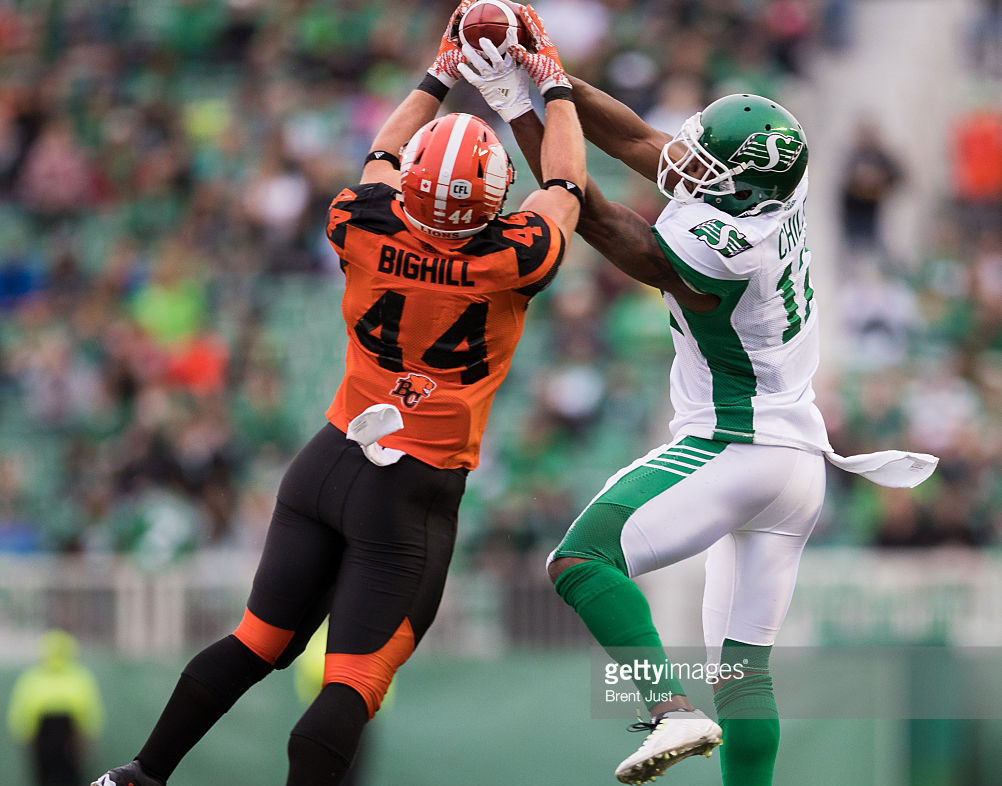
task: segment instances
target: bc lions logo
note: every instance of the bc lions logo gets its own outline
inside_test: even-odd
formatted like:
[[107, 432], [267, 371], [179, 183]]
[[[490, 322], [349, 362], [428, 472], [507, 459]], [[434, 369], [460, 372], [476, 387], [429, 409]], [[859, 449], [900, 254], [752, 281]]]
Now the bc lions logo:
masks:
[[437, 386], [435, 382], [426, 376], [415, 373], [411, 373], [404, 377], [398, 379], [395, 388], [390, 391], [390, 395], [399, 396], [406, 408], [415, 408], [422, 398], [428, 397]]

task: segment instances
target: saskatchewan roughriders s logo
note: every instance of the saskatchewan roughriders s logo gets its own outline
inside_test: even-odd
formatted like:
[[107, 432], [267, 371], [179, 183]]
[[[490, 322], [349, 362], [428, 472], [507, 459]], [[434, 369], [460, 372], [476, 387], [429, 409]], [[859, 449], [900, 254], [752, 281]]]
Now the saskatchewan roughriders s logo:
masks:
[[710, 219], [688, 230], [708, 246], [728, 258], [735, 256], [752, 247], [744, 235], [736, 228], [718, 219]]
[[804, 148], [804, 143], [796, 138], [776, 132], [757, 132], [749, 136], [728, 160], [734, 164], [747, 164], [749, 169], [782, 172], [789, 171]]

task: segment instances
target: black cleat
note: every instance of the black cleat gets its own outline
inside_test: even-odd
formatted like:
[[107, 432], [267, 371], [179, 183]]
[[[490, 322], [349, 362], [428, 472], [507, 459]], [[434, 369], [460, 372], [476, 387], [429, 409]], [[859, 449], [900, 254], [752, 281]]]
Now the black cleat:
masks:
[[137, 759], [126, 765], [112, 769], [101, 776], [95, 781], [90, 786], [165, 786], [164, 783], [144, 773]]

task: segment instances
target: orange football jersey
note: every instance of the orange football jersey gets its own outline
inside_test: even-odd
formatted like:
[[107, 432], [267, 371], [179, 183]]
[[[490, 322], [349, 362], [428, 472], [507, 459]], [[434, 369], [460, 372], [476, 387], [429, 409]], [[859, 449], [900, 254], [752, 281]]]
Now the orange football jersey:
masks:
[[410, 228], [396, 190], [379, 182], [342, 190], [330, 207], [327, 234], [340, 258], [347, 280], [342, 306], [348, 337], [345, 376], [327, 413], [328, 421], [345, 432], [351, 419], [375, 403], [391, 403], [401, 411], [404, 428], [379, 442], [439, 468], [475, 468], [493, 397], [507, 373], [522, 330], [527, 302], [554, 279], [566, 246], [559, 228], [548, 218], [529, 211], [496, 218], [477, 234], [460, 240], [440, 241]]

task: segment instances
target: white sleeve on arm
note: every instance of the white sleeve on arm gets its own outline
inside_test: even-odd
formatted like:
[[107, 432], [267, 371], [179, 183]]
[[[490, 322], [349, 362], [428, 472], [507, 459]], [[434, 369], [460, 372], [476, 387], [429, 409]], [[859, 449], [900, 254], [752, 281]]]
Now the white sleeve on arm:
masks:
[[760, 231], [739, 219], [735, 219], [706, 204], [671, 205], [663, 212], [654, 226], [655, 231], [661, 240], [683, 263], [700, 274], [719, 280], [747, 280], [760, 268], [762, 252]]

